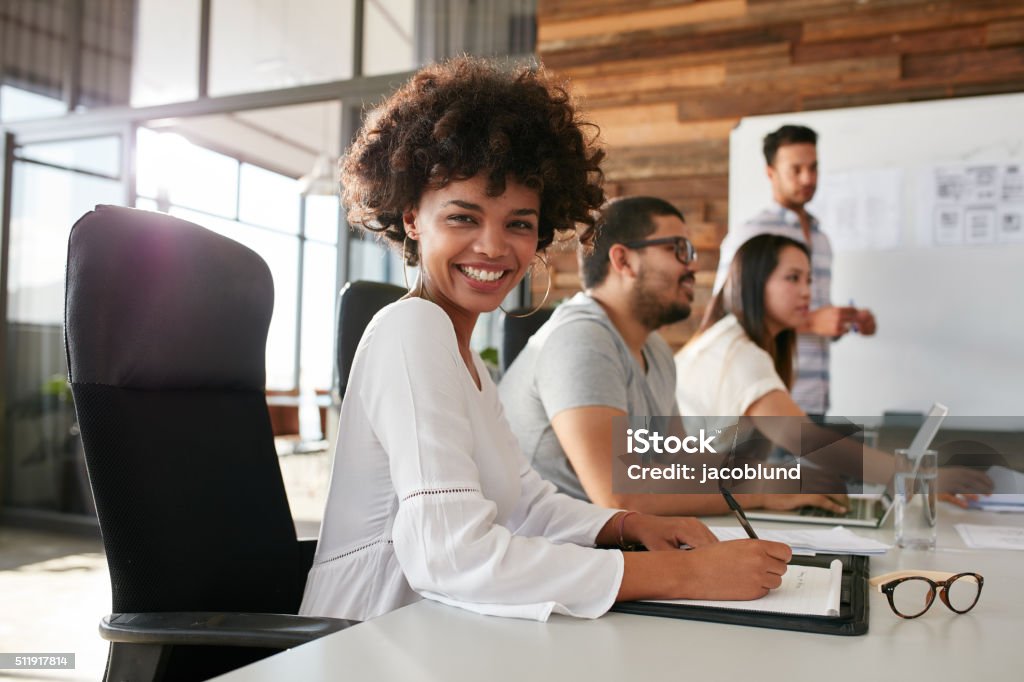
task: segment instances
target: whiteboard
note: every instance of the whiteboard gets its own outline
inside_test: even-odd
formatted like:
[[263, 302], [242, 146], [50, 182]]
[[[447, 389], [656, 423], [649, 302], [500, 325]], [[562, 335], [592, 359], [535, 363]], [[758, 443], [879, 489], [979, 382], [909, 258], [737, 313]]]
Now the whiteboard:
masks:
[[886, 410], [926, 411], [934, 400], [948, 405], [955, 416], [1024, 416], [1024, 243], [934, 245], [921, 238], [921, 226], [927, 219], [919, 178], [941, 165], [983, 162], [1007, 163], [1024, 161], [1024, 93], [744, 118], [730, 136], [729, 228], [746, 220], [772, 201], [761, 148], [763, 135], [787, 123], [806, 125], [818, 131], [819, 188], [834, 174], [860, 175], [899, 184], [894, 222], [898, 234], [883, 249], [866, 246], [836, 252], [833, 267], [832, 302], [872, 308], [880, 325], [874, 338], [849, 335], [832, 345], [831, 414], [874, 416]]

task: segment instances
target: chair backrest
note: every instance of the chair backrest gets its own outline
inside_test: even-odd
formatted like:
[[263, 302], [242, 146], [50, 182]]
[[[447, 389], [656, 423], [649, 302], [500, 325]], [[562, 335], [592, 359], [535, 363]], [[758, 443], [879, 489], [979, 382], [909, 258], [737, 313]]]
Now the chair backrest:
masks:
[[276, 454], [265, 398], [265, 346], [273, 305], [273, 282], [267, 265], [256, 253], [236, 242], [182, 220], [162, 214], [101, 205], [77, 221], [70, 234], [67, 273], [65, 331], [70, 379], [112, 583], [114, 612], [199, 611], [297, 612], [306, 576]]
[[338, 371], [337, 392], [339, 399], [343, 397], [346, 389], [354, 356], [366, 327], [375, 314], [384, 307], [398, 300], [409, 292], [405, 288], [387, 283], [367, 281], [347, 282], [339, 293], [338, 312], [338, 330], [336, 341], [337, 367]]
[[504, 315], [501, 360], [502, 372], [506, 371], [524, 347], [529, 339], [552, 315], [554, 308], [542, 308], [530, 314], [530, 309], [522, 308], [509, 311]]

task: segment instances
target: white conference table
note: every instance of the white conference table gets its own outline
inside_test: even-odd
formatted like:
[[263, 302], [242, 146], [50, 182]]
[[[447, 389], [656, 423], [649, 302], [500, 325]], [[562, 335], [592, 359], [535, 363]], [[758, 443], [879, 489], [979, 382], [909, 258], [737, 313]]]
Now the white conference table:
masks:
[[[1024, 515], [963, 511], [940, 502], [940, 533], [936, 551], [891, 550], [888, 554], [871, 558], [871, 575], [907, 568], [979, 572], [986, 580], [978, 605], [968, 614], [956, 615], [937, 599], [928, 613], [914, 620], [900, 619], [891, 612], [885, 596], [875, 591], [870, 594], [869, 632], [864, 636], [844, 637], [614, 613], [589, 621], [554, 615], [547, 623], [483, 616], [426, 600], [215, 678], [224, 682], [299, 680], [435, 680], [447, 682], [481, 680], [525, 682], [532, 679], [599, 680], [748, 680], [760, 682], [820, 679], [826, 681], [942, 680], [1017, 679], [1024, 677], [1024, 552], [966, 549], [952, 524], [967, 523], [1024, 527]], [[892, 529], [856, 531], [891, 543]], [[733, 518], [707, 518], [709, 525], [735, 524]], [[795, 528], [789, 524], [754, 523], [757, 528]]]

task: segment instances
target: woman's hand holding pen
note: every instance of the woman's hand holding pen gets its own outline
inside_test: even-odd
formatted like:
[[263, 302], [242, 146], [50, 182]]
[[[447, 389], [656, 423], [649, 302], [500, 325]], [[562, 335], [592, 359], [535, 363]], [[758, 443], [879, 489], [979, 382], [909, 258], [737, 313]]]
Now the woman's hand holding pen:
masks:
[[[786, 544], [756, 539], [720, 542], [701, 521], [687, 517], [663, 517], [631, 512], [623, 512], [612, 517], [597, 538], [607, 538], [609, 529], [618, 525], [620, 543], [641, 543], [650, 550], [676, 550], [682, 545], [690, 545], [692, 551], [623, 552], [624, 574], [616, 600], [693, 598], [704, 599], [747, 600], [760, 598], [779, 585], [793, 553]], [[724, 487], [722, 493], [752, 537], [756, 537], [740, 508]]]
[[747, 600], [760, 598], [780, 585], [792, 553], [787, 545], [771, 541], [747, 539], [725, 542], [713, 542], [689, 551], [623, 552], [625, 569], [617, 600], [694, 598], [705, 599]]
[[685, 553], [689, 564], [685, 567], [686, 591], [680, 598], [691, 598], [693, 594], [705, 599], [747, 600], [760, 598], [779, 586], [792, 556], [790, 547], [782, 543], [763, 540], [746, 539], [717, 543]]

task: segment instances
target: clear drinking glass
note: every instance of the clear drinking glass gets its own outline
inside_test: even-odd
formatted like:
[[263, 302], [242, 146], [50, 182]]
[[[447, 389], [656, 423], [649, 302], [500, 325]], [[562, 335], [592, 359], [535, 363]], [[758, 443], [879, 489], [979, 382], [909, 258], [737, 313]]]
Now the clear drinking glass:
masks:
[[895, 542], [900, 548], [919, 549], [934, 549], [936, 545], [937, 525], [937, 453], [933, 450], [927, 450], [915, 456], [907, 449], [897, 449], [895, 453], [896, 457], [896, 471], [894, 485]]

